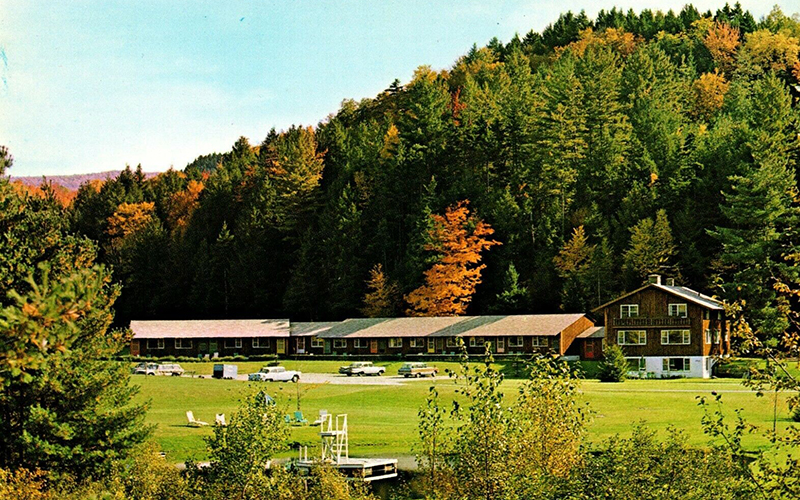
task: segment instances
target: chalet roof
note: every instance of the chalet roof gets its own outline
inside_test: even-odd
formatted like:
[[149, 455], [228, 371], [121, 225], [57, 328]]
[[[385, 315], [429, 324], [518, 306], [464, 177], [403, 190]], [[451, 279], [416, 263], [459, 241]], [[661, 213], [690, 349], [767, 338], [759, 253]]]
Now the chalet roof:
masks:
[[635, 290], [610, 301], [593, 309], [592, 312], [598, 311], [626, 298], [650, 287], [653, 287], [668, 293], [712, 310], [724, 310], [722, 302], [712, 297], [700, 293], [687, 287], [666, 285], [654, 283], [649, 283]]
[[586, 330], [578, 335], [577, 338], [584, 338], [582, 339], [591, 338], [605, 338], [605, 327], [599, 326], [594, 326], [596, 327], [591, 327]]
[[710, 309], [720, 310], [724, 309], [722, 302], [712, 297], [700, 293], [686, 287], [655, 284], [654, 286], [691, 301]]
[[251, 337], [289, 337], [289, 319], [228, 320], [173, 320], [131, 321], [130, 327], [134, 334], [134, 339], [163, 338], [228, 338]]
[[340, 322], [292, 322], [290, 326], [290, 335], [293, 337], [298, 336], [302, 337], [307, 336], [319, 336], [320, 334], [329, 330], [333, 327], [340, 324]]
[[520, 335], [555, 336], [581, 318], [584, 314], [554, 314], [550, 315], [473, 316], [449, 317], [361, 318], [347, 319], [318, 334], [319, 338], [369, 338], [392, 337], [444, 337], [467, 336], [513, 336]]

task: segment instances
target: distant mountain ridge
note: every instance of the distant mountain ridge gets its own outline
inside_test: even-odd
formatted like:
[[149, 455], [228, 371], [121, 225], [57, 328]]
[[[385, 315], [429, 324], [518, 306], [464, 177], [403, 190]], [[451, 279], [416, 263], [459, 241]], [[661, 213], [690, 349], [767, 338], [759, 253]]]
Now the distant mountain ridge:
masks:
[[[9, 176], [10, 181], [14, 182], [17, 181], [25, 185], [33, 187], [37, 187], [41, 185], [43, 179], [62, 186], [70, 190], [77, 190], [83, 183], [95, 180], [106, 180], [117, 177], [123, 170], [111, 170], [97, 173], [66, 175], [23, 176]], [[160, 172], [145, 172], [145, 177], [150, 178], [156, 176]]]

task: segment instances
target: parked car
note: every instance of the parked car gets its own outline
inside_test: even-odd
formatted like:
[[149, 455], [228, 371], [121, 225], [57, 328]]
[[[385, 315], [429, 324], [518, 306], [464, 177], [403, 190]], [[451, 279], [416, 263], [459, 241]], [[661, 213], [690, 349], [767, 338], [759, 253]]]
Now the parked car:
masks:
[[148, 363], [144, 362], [140, 363], [134, 367], [133, 372], [134, 374], [149, 375], [156, 375], [156, 370], [158, 366], [156, 363]]
[[402, 364], [398, 371], [398, 375], [401, 375], [407, 378], [410, 377], [417, 377], [428, 376], [435, 377], [438, 372], [438, 368], [434, 367], [429, 367], [425, 362], [410, 362]]
[[343, 366], [338, 369], [339, 373], [349, 376], [355, 375], [359, 376], [370, 375], [375, 375], [379, 376], [385, 373], [385, 367], [379, 366], [374, 366], [372, 362], [354, 362], [347, 366]]
[[179, 376], [184, 373], [184, 369], [178, 364], [160, 364], [143, 362], [136, 366], [133, 371], [134, 374], [153, 375], [164, 375]]
[[248, 380], [253, 381], [282, 381], [286, 382], [290, 381], [294, 382], [298, 382], [302, 372], [291, 370], [286, 370], [285, 367], [277, 366], [270, 367], [263, 367], [259, 372], [248, 375]]

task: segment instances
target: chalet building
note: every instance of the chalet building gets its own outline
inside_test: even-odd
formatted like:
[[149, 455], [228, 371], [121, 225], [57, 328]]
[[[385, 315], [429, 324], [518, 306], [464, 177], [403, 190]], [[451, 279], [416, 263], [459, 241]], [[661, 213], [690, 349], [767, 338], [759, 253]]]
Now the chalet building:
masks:
[[241, 355], [248, 356], [275, 354], [288, 354], [290, 346], [289, 319], [269, 319], [267, 320], [196, 320], [132, 321], [130, 327], [134, 334], [131, 344], [131, 356], [145, 355], [157, 357], [172, 356], [204, 357]]
[[[591, 360], [603, 351], [596, 335], [600, 330], [585, 314], [553, 314], [544, 315], [378, 318], [349, 319], [339, 322], [307, 322], [291, 323], [287, 320], [209, 320], [187, 321], [132, 321], [131, 326], [134, 336], [131, 346], [131, 355], [211, 357], [215, 356], [275, 354], [280, 355], [459, 355], [457, 338], [461, 338], [470, 354], [483, 354], [487, 342], [496, 354], [526, 354], [550, 352], [565, 356], [572, 347], [576, 356], [588, 351]], [[573, 347], [576, 339], [581, 348]]]
[[706, 378], [711, 376], [717, 359], [730, 355], [730, 336], [722, 302], [682, 286], [677, 286], [670, 280], [662, 284], [660, 275], [652, 275], [646, 285], [592, 310], [604, 326], [606, 342], [621, 346], [633, 368], [650, 376], [661, 377], [681, 376]]

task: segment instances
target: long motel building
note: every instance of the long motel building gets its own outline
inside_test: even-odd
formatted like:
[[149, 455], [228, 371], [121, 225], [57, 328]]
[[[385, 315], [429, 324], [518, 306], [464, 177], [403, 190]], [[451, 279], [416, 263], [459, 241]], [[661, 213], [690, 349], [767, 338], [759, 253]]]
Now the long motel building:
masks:
[[652, 276], [646, 285], [598, 307], [590, 313], [438, 317], [354, 318], [333, 322], [293, 322], [288, 319], [198, 320], [133, 320], [130, 326], [133, 333], [130, 349], [131, 355], [157, 357], [180, 356], [203, 358], [240, 355], [245, 356], [275, 355], [279, 357], [358, 357], [362, 359], [398, 356], [416, 360], [460, 354], [459, 338], [471, 355], [484, 354], [487, 343], [498, 359], [508, 356], [551, 354], [575, 360], [594, 360], [602, 358], [603, 347], [607, 343], [621, 346], [634, 372], [653, 377], [710, 377], [716, 360], [730, 354], [730, 336], [722, 302], [673, 283], [662, 284], [659, 276]]

